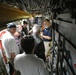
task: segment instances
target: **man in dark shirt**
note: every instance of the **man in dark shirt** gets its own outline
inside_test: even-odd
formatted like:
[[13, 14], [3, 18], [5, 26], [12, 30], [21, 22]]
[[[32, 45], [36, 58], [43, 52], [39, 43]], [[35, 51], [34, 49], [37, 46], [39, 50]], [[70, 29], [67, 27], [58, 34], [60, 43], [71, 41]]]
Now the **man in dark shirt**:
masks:
[[45, 55], [47, 56], [49, 49], [50, 51], [52, 38], [52, 34], [51, 30], [52, 32], [51, 27], [50, 20], [49, 19], [45, 19], [43, 23], [44, 25], [44, 29], [41, 33], [41, 36], [43, 39], [45, 47]]
[[48, 41], [48, 42], [52, 40], [51, 37], [52, 37], [51, 28], [52, 27], [47, 27], [49, 28], [45, 28], [43, 31], [43, 35], [46, 35], [43, 37], [43, 41]]
[[23, 24], [21, 32], [21, 36], [27, 35], [28, 34], [27, 25], [28, 25], [27, 21], [23, 21]]

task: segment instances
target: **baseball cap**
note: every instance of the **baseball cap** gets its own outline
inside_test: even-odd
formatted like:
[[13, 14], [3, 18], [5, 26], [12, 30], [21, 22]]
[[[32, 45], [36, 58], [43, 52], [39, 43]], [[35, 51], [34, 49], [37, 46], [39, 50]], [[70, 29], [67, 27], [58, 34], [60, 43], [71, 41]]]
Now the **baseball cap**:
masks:
[[14, 28], [12, 27], [16, 28], [16, 26], [14, 22], [13, 22], [6, 24], [7, 26], [7, 28]]

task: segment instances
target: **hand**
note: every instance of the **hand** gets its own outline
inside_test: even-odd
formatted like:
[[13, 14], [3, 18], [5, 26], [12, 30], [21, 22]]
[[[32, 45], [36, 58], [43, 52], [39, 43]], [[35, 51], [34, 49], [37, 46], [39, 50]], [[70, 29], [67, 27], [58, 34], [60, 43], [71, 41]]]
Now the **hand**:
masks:
[[41, 37], [43, 37], [43, 32], [40, 33]]

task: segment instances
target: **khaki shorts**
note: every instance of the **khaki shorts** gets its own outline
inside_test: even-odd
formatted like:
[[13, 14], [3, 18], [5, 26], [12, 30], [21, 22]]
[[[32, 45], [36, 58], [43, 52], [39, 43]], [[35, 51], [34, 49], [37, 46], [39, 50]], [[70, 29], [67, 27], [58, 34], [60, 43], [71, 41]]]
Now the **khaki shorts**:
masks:
[[45, 56], [46, 56], [51, 52], [49, 52], [52, 46], [52, 41], [50, 42], [44, 42], [45, 50]]

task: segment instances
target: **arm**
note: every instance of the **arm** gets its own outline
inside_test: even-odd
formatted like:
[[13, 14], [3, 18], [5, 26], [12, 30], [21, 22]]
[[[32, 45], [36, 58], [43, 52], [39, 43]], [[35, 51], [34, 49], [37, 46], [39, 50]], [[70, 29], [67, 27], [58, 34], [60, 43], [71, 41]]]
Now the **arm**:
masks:
[[41, 37], [46, 39], [51, 40], [53, 38], [50, 36], [43, 35], [43, 32], [41, 32]]
[[15, 53], [11, 53], [11, 58], [13, 62], [16, 55], [15, 54]]
[[9, 47], [10, 59], [13, 61], [15, 57], [19, 52], [19, 49], [16, 43], [15, 39], [10, 39], [9, 43]]
[[32, 33], [32, 29], [28, 31], [28, 34], [31, 34]]
[[42, 35], [42, 37], [46, 39], [50, 40], [53, 39], [49, 36]]

